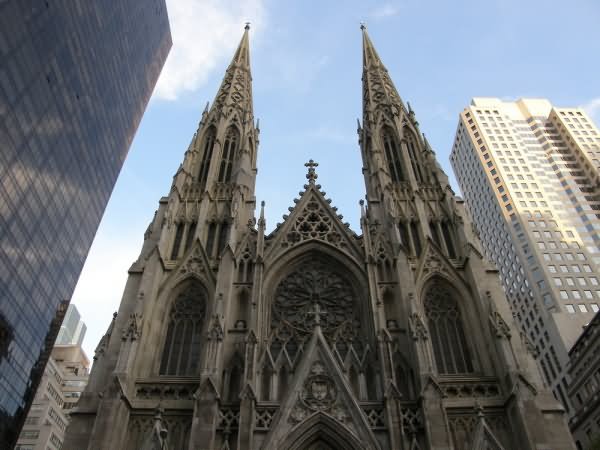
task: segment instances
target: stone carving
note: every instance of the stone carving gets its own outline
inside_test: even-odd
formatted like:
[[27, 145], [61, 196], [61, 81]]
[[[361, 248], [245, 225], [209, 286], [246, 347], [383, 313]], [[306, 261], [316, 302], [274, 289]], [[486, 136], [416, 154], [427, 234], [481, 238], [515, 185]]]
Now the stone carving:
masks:
[[403, 404], [401, 408], [401, 420], [403, 428], [410, 430], [417, 430], [423, 428], [423, 419], [421, 410], [417, 404]]
[[[164, 430], [167, 434], [163, 433], [164, 437], [168, 436], [168, 444], [162, 448], [172, 450], [186, 448], [188, 443], [191, 425], [191, 414], [188, 416], [173, 416], [162, 413], [160, 420], [160, 430]], [[128, 437], [126, 445], [122, 448], [126, 450], [134, 450], [152, 448], [147, 446], [148, 438], [154, 431], [156, 423], [156, 416], [148, 415], [131, 415], [128, 426]]]
[[272, 421], [278, 409], [277, 407], [257, 407], [255, 413], [255, 429], [260, 430], [266, 430], [270, 429]]
[[272, 328], [277, 328], [281, 323], [286, 323], [301, 333], [310, 333], [314, 327], [316, 316], [312, 313], [316, 304], [327, 314], [320, 313], [320, 325], [326, 335], [330, 335], [347, 323], [359, 328], [358, 312], [355, 306], [355, 296], [350, 284], [345, 278], [336, 271], [332, 270], [331, 265], [319, 260], [311, 260], [299, 267], [282, 280], [276, 290], [272, 311], [273, 319]]
[[522, 343], [529, 353], [535, 358], [539, 357], [539, 352], [535, 345], [532, 343], [525, 333], [521, 332], [520, 331], [520, 336]]
[[511, 335], [510, 328], [499, 313], [497, 311], [493, 311], [490, 315], [489, 318], [492, 330], [495, 334], [497, 338], [505, 338], [510, 339]]
[[385, 410], [383, 406], [364, 407], [363, 409], [370, 427], [375, 430], [386, 429]]
[[108, 346], [115, 324], [117, 316], [117, 312], [114, 312], [112, 320], [106, 332], [103, 336], [95, 349], [95, 353], [93, 359], [95, 361], [102, 356], [105, 352]]
[[312, 239], [319, 239], [330, 243], [338, 247], [346, 247], [346, 242], [342, 236], [335, 228], [332, 222], [332, 216], [314, 195], [306, 204], [304, 209], [292, 225], [286, 236], [286, 241], [288, 245], [294, 245], [305, 240]]
[[193, 274], [200, 275], [204, 274], [205, 270], [204, 262], [201, 253], [200, 248], [196, 247], [193, 252], [190, 256], [184, 263], [179, 270], [179, 273], [183, 275], [188, 274]]
[[426, 340], [428, 337], [428, 332], [420, 314], [417, 312], [413, 312], [409, 317], [409, 325], [411, 333], [412, 340]]
[[300, 422], [313, 413], [318, 411], [327, 412], [337, 419], [343, 422], [348, 416], [345, 406], [340, 403], [334, 380], [326, 372], [324, 364], [320, 361], [315, 361], [312, 365], [309, 374], [306, 379], [298, 396], [298, 400], [293, 408], [289, 418], [289, 422], [296, 423]]
[[305, 382], [302, 390], [300, 394], [300, 399], [307, 408], [314, 411], [321, 411], [330, 409], [337, 397], [337, 391], [334, 383], [330, 376], [325, 374], [325, 368], [321, 362], [314, 362], [311, 368], [310, 374]]
[[422, 272], [423, 276], [435, 273], [444, 274], [451, 277], [451, 274], [448, 269], [448, 268], [439, 255], [434, 253], [429, 253], [425, 261]]
[[175, 400], [194, 400], [194, 394], [198, 388], [198, 382], [183, 383], [181, 382], [176, 383], [154, 382], [138, 382], [135, 386], [135, 397], [142, 399]]
[[122, 333], [122, 341], [129, 340], [133, 341], [138, 339], [141, 335], [142, 327], [142, 314], [138, 313], [131, 313], [128, 322]]
[[240, 412], [238, 408], [228, 407], [221, 407], [219, 410], [219, 423], [217, 428], [223, 430], [230, 430], [237, 429], [239, 426]]
[[224, 335], [224, 331], [218, 314], [215, 314], [212, 319], [210, 328], [208, 332], [208, 340], [222, 341]]
[[501, 392], [499, 384], [495, 381], [472, 380], [456, 383], [444, 382], [440, 382], [439, 385], [442, 393], [445, 398], [476, 398], [483, 397], [488, 398], [501, 396]]

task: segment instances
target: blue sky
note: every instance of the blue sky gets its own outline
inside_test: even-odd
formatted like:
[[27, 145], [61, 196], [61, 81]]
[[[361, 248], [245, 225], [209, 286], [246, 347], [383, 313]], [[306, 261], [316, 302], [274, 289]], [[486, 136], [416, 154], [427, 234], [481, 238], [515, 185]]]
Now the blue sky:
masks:
[[596, 0], [542, 1], [487, 0], [483, 1], [387, 1], [167, 0], [174, 44], [122, 170], [73, 297], [89, 329], [84, 346], [90, 358], [119, 304], [130, 264], [137, 258], [146, 228], [161, 198], [169, 192], [172, 177], [181, 161], [207, 101], [211, 101], [242, 34], [245, 21], [251, 21], [251, 56], [255, 118], [260, 118], [260, 140], [258, 162], [257, 201], [266, 200], [267, 227], [271, 231], [305, 184], [305, 162], [311, 158], [317, 160], [320, 185], [358, 233], [358, 200], [365, 195], [356, 130], [356, 119], [361, 117], [361, 47], [360, 22], [365, 21], [371, 37], [403, 100], [410, 102], [421, 126], [458, 193], [448, 159], [460, 111], [476, 96], [489, 96], [512, 100], [521, 97], [546, 97], [559, 106], [584, 106], [598, 124], [600, 120], [600, 2]]

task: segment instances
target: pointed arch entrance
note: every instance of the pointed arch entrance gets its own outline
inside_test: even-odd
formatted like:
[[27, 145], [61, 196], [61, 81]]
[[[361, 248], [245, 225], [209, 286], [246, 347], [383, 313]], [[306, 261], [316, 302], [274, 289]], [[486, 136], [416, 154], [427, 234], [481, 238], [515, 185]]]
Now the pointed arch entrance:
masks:
[[324, 413], [316, 413], [294, 428], [288, 435], [278, 448], [282, 450], [361, 450], [369, 448], [362, 442], [342, 424], [330, 416]]

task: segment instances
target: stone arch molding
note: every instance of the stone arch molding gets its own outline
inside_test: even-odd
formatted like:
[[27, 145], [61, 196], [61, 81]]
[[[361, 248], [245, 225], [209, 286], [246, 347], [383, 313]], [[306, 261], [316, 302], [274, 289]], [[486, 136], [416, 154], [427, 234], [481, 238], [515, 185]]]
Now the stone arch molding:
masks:
[[277, 445], [276, 449], [287, 450], [321, 449], [322, 448], [334, 450], [356, 450], [373, 449], [375, 448], [362, 442], [349, 430], [343, 425], [327, 414], [321, 412], [317, 412], [303, 422], [299, 424], [290, 432], [285, 440]]

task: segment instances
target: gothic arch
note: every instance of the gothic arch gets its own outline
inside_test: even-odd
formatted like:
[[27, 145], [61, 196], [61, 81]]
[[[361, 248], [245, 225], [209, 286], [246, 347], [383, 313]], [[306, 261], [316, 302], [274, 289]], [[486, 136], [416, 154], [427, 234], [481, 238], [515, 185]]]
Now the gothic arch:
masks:
[[381, 126], [380, 136], [383, 152], [388, 169], [392, 182], [403, 182], [407, 181], [407, 168], [404, 163], [405, 159], [403, 157], [399, 138], [393, 128], [387, 125]]
[[161, 340], [159, 344], [158, 361], [157, 361], [159, 375], [176, 376], [193, 376], [199, 372], [204, 328], [207, 316], [208, 298], [204, 285], [191, 276], [178, 285], [171, 293], [162, 327]]
[[279, 443], [275, 448], [285, 450], [292, 450], [319, 449], [323, 448], [329, 450], [355, 450], [372, 449], [372, 446], [365, 447], [365, 443], [361, 442], [355, 435], [342, 424], [327, 414], [319, 412], [314, 414], [291, 430], [284, 441]]
[[423, 289], [421, 295], [425, 318], [429, 332], [432, 349], [432, 357], [438, 373], [442, 375], [451, 375], [477, 372], [476, 347], [469, 342], [476, 341], [473, 327], [469, 326], [470, 321], [466, 311], [470, 308], [464, 303], [469, 301], [470, 296], [464, 297], [454, 286], [443, 277], [437, 276], [431, 278]]
[[413, 173], [417, 182], [420, 183], [426, 182], [427, 178], [426, 170], [425, 169], [421, 152], [421, 146], [420, 141], [416, 133], [407, 125], [405, 125], [402, 130], [402, 134], [405, 141], [408, 154], [408, 156]]
[[219, 167], [217, 179], [219, 183], [230, 183], [234, 166], [238, 155], [242, 137], [240, 130], [236, 125], [232, 124], [226, 129], [223, 139], [223, 144], [221, 148]]
[[339, 274], [348, 284], [353, 293], [355, 304], [359, 308], [359, 313], [363, 319], [361, 324], [364, 332], [372, 332], [372, 322], [370, 308], [368, 308], [368, 300], [367, 281], [364, 273], [352, 259], [334, 247], [322, 242], [316, 242], [308, 241], [297, 246], [280, 256], [276, 262], [270, 262], [269, 267], [274, 268], [265, 274], [265, 297], [268, 301], [263, 311], [263, 322], [269, 327], [272, 319], [271, 311], [277, 290], [280, 284], [285, 278], [308, 262], [315, 261], [323, 261], [334, 272]]
[[216, 139], [217, 133], [215, 125], [210, 125], [202, 135], [201, 144], [201, 157], [197, 175], [198, 182], [199, 182], [203, 190], [206, 186], [215, 145], [217, 141]]

